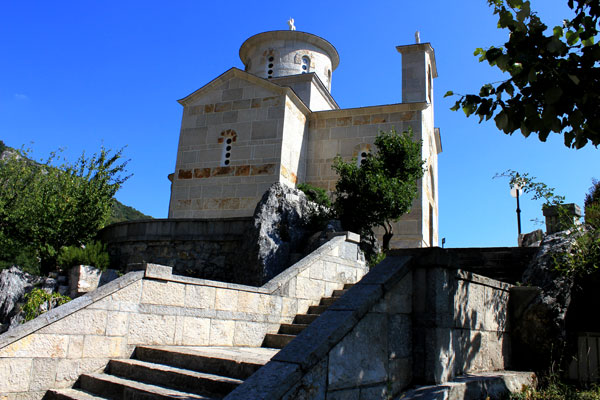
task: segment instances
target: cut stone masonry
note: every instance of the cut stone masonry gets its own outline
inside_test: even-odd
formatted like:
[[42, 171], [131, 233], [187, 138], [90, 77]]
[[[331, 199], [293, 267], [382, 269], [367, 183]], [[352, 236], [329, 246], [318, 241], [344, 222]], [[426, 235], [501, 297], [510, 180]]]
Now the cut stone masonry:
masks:
[[[506, 370], [511, 364], [509, 332], [506, 319], [509, 284], [464, 271], [442, 249], [416, 257], [389, 254], [385, 261], [367, 272], [357, 252], [349, 259], [357, 243], [350, 235], [334, 238], [260, 288], [201, 280], [172, 275], [170, 268], [150, 264], [50, 312], [0, 337], [0, 368], [2, 400], [41, 399], [48, 389], [68, 389], [47, 394], [56, 398], [84, 398], [69, 388], [78, 378], [81, 389], [99, 394], [101, 386], [110, 392], [101, 396], [127, 399], [156, 392], [163, 398], [188, 398], [265, 399], [377, 399], [397, 396], [415, 384], [441, 384], [461, 375]], [[479, 394], [493, 398], [499, 385], [482, 379]], [[297, 336], [283, 339], [277, 345], [268, 343], [278, 333]], [[129, 384], [130, 378], [147, 380], [143, 383]], [[345, 293], [339, 292], [344, 285], [354, 283]], [[283, 349], [260, 348], [262, 344]], [[342, 295], [336, 302], [330, 297]], [[108, 374], [97, 374], [105, 369]]]

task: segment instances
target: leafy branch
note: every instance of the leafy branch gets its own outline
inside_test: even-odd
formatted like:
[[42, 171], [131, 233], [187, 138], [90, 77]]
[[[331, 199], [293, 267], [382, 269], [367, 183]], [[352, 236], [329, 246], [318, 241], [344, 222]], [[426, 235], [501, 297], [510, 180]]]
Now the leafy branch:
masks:
[[[462, 110], [466, 116], [479, 115], [479, 122], [493, 118], [498, 129], [509, 135], [518, 130], [526, 137], [535, 132], [541, 141], [545, 141], [550, 133], [563, 133], [566, 147], [581, 148], [589, 142], [596, 147], [600, 142], [600, 71], [597, 64], [600, 59], [600, 44], [596, 42], [599, 30], [600, 4], [595, 0], [568, 0], [568, 5], [575, 13], [575, 17], [564, 21], [563, 26], [556, 26], [550, 31], [532, 9], [528, 0], [488, 0], [498, 18], [498, 28], [509, 30], [509, 39], [501, 47], [477, 48], [473, 54], [479, 57], [480, 62], [485, 62], [510, 76], [506, 80], [482, 85], [478, 94], [460, 95], [451, 110], [455, 111]], [[448, 91], [445, 96], [455, 96], [454, 91]]]

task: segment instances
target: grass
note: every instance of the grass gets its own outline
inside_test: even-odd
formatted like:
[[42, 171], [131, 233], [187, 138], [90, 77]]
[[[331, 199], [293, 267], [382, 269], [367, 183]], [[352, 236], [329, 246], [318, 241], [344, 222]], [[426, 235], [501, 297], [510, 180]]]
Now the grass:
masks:
[[538, 388], [526, 387], [519, 393], [514, 394], [509, 398], [512, 400], [600, 400], [600, 386], [594, 384], [588, 388], [582, 388], [572, 384], [566, 383], [555, 377], [550, 377], [542, 380]]

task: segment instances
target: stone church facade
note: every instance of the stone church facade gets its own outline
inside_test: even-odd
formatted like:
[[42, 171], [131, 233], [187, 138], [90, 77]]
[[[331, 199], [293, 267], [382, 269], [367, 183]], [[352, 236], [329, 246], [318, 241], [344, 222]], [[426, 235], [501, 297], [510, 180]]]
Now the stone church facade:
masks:
[[434, 51], [429, 43], [398, 46], [397, 50], [402, 56], [402, 102], [397, 104], [341, 109], [330, 93], [333, 72], [339, 64], [339, 55], [331, 44], [318, 36], [294, 30], [264, 32], [251, 37], [242, 44], [239, 53], [246, 70], [232, 68], [178, 102], [184, 106], [175, 170], [170, 176], [172, 184], [168, 218], [223, 218], [251, 216], [259, 200], [271, 184], [278, 182], [293, 187], [302, 182], [307, 182], [330, 191], [334, 189], [337, 176], [331, 167], [334, 157], [341, 155], [344, 159], [361, 158], [374, 149], [373, 142], [379, 131], [393, 129], [403, 131], [411, 127], [416, 140], [423, 140], [422, 155], [425, 162], [425, 175], [419, 182], [419, 197], [414, 201], [412, 211], [395, 224], [392, 247], [425, 247], [438, 245], [438, 228], [437, 155], [442, 151], [439, 130], [434, 127], [433, 98], [433, 80], [437, 75]]

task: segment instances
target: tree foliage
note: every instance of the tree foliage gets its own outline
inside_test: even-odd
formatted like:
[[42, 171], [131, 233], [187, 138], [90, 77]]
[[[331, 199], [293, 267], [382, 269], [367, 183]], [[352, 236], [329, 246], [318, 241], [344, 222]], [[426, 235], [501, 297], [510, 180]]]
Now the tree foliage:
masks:
[[421, 151], [422, 142], [413, 140], [411, 131], [400, 134], [393, 130], [389, 132], [380, 132], [374, 142], [378, 152], [368, 154], [359, 167], [356, 159], [346, 163], [339, 155], [334, 161], [333, 168], [339, 176], [335, 191], [334, 209], [345, 229], [351, 230], [370, 238], [374, 237], [373, 228], [380, 226], [384, 228], [383, 246], [384, 251], [388, 249], [393, 233], [392, 223], [409, 211], [413, 201], [417, 196], [417, 181], [424, 175]]
[[592, 186], [589, 191], [586, 195], [584, 200], [585, 216], [585, 222], [590, 225], [595, 229], [600, 230], [600, 181], [592, 178]]
[[[488, 0], [498, 18], [498, 28], [509, 29], [509, 40], [502, 46], [475, 50], [480, 62], [484, 61], [510, 75], [505, 81], [483, 85], [478, 94], [461, 95], [452, 110], [462, 109], [467, 116], [478, 115], [480, 120], [494, 118], [497, 127], [506, 134], [511, 134], [518, 130], [526, 137], [535, 132], [541, 141], [545, 141], [551, 132], [564, 133], [564, 142], [567, 147], [581, 148], [589, 142], [595, 146], [600, 145], [600, 72], [597, 64], [600, 59], [600, 43], [596, 42], [599, 30], [600, 4], [597, 0], [568, 0], [568, 5], [576, 15], [570, 20], [565, 19], [563, 26], [556, 26], [551, 31], [531, 9], [529, 0]], [[452, 91], [445, 96], [455, 95]]]
[[0, 162], [0, 257], [7, 259], [18, 253], [21, 247], [31, 247], [41, 261], [41, 273], [48, 273], [56, 267], [56, 258], [61, 247], [73, 245], [77, 246], [90, 241], [104, 224], [110, 213], [112, 198], [123, 182], [128, 178], [121, 175], [125, 170], [126, 162], [122, 162], [122, 150], [115, 153], [103, 148], [98, 153], [89, 158], [84, 154], [74, 163], [69, 163], [54, 153], [44, 162], [38, 163], [32, 161], [27, 157], [28, 151], [16, 150]]

